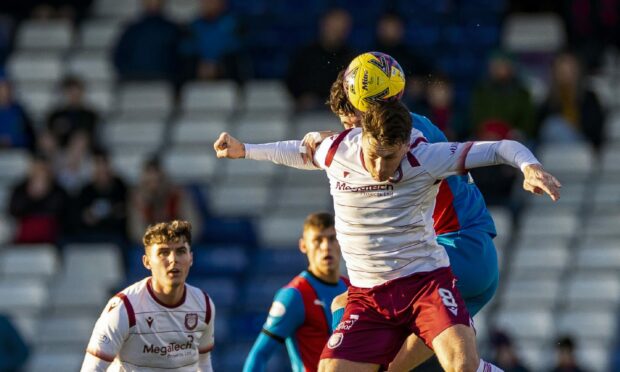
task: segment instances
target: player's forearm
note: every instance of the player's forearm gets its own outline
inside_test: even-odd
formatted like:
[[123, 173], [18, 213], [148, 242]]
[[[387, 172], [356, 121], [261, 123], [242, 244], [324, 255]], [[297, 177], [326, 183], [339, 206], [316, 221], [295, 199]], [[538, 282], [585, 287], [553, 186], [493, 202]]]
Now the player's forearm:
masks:
[[271, 355], [280, 344], [275, 340], [261, 332], [258, 337], [247, 357], [243, 368], [243, 372], [262, 372], [266, 370], [267, 363]]
[[84, 360], [80, 372], [105, 372], [111, 363], [111, 362], [105, 360], [90, 353], [92, 352], [86, 352]]
[[198, 372], [213, 372], [212, 364], [211, 359], [211, 353], [209, 352], [210, 353], [201, 354], [199, 357], [199, 365]]
[[522, 170], [528, 165], [540, 163], [528, 148], [518, 142], [510, 140], [504, 140], [493, 142], [474, 142], [466, 155], [465, 162], [465, 168], [468, 169], [492, 165], [509, 165]]
[[304, 163], [304, 161], [299, 150], [300, 149], [301, 141], [281, 141], [279, 142], [260, 144], [244, 144], [245, 148], [245, 158], [248, 159], [263, 161], [270, 161], [274, 163], [296, 168], [300, 169], [313, 170], [321, 169], [310, 162]]

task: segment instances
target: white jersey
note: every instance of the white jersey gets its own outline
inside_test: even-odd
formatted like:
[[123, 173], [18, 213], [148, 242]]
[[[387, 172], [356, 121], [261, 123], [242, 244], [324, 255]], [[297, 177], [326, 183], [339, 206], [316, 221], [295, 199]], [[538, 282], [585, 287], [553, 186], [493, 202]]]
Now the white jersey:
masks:
[[[345, 131], [322, 142], [314, 156], [314, 166], [324, 169], [328, 175], [335, 213], [335, 228], [351, 282], [355, 287], [369, 288], [394, 279], [420, 272], [426, 272], [450, 265], [444, 248], [436, 242], [432, 214], [440, 180], [448, 176], [465, 172], [467, 168], [496, 164], [508, 164], [521, 167], [538, 162], [525, 147], [513, 141], [462, 143], [440, 143], [428, 144], [420, 131], [412, 129], [410, 149], [391, 179], [385, 182], [379, 182], [372, 179], [364, 164], [361, 142], [361, 128]], [[267, 160], [307, 169], [313, 166], [299, 164], [299, 142], [291, 141], [265, 145], [246, 145], [246, 158]], [[296, 151], [297, 156], [290, 155]]]
[[[214, 305], [206, 293], [195, 287], [186, 284], [182, 300], [177, 306], [168, 306], [160, 302], [155, 296], [152, 290], [149, 277], [128, 287], [113, 297], [106, 306], [96, 324], [87, 348], [87, 352], [81, 371], [93, 371], [106, 370], [102, 365], [109, 365], [108, 371], [184, 371], [211, 370], [209, 353], [214, 345], [214, 328], [215, 310]], [[208, 358], [207, 363], [199, 364], [199, 359], [203, 361]], [[207, 364], [209, 368], [201, 368]]]

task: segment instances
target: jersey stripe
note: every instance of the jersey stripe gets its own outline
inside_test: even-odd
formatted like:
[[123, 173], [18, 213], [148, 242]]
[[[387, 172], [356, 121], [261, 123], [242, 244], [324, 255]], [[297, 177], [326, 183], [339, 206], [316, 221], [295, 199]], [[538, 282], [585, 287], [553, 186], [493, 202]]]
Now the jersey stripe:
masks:
[[333, 142], [328, 151], [327, 155], [325, 159], [325, 166], [328, 167], [330, 166], [335, 155], [339, 145], [343, 141], [346, 136], [352, 129], [352, 128], [344, 131], [340, 133], [336, 139]]
[[123, 302], [127, 311], [128, 315], [129, 323], [129, 327], [131, 327], [135, 326], [136, 322], [135, 313], [133, 307], [131, 303], [125, 294], [119, 292], [116, 296], [120, 298]]
[[206, 292], [203, 291], [203, 293], [205, 297], [206, 305], [205, 317], [205, 321], [208, 325], [210, 323], [211, 317], [211, 309], [209, 297], [206, 293]]
[[459, 173], [464, 174], [468, 171], [465, 169], [465, 165], [467, 156], [473, 145], [473, 142], [468, 142], [466, 143], [465, 143], [463, 151], [460, 156], [459, 159], [458, 169]]
[[87, 349], [87, 353], [88, 353], [104, 361], [111, 363], [114, 361], [114, 357], [107, 355], [98, 350]]
[[263, 328], [261, 332], [268, 336], [281, 343], [285, 343], [285, 339]]

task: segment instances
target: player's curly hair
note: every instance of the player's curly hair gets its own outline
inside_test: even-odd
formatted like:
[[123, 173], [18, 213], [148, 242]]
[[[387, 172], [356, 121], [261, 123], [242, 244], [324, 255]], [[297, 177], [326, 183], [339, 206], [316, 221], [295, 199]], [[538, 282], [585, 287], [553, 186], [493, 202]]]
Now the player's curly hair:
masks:
[[142, 240], [145, 248], [155, 244], [159, 244], [176, 243], [184, 241], [191, 245], [191, 232], [192, 226], [190, 222], [182, 220], [174, 220], [169, 222], [163, 222], [151, 225], [147, 228]]
[[393, 146], [409, 142], [411, 134], [412, 122], [411, 114], [406, 106], [400, 100], [377, 103], [370, 105], [368, 111], [363, 114], [361, 119], [363, 134], [369, 135], [383, 145]]
[[310, 228], [319, 230], [323, 230], [334, 226], [334, 217], [331, 213], [323, 212], [318, 212], [308, 215], [305, 220], [303, 227], [303, 232]]
[[345, 116], [355, 115], [356, 112], [355, 109], [348, 99], [344, 86], [344, 76], [346, 69], [342, 69], [339, 73], [336, 80], [333, 83], [330, 89], [330, 95], [328, 100], [326, 103], [330, 108], [333, 113], [337, 115], [347, 115]]

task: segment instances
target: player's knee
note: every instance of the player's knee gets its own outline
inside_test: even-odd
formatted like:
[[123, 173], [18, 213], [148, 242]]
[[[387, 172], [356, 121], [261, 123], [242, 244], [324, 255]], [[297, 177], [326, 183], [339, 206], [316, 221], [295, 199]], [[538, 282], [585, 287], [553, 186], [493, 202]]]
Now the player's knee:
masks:
[[331, 306], [331, 311], [334, 312], [339, 309], [346, 307], [347, 302], [348, 298], [348, 292], [344, 292], [333, 299]]

